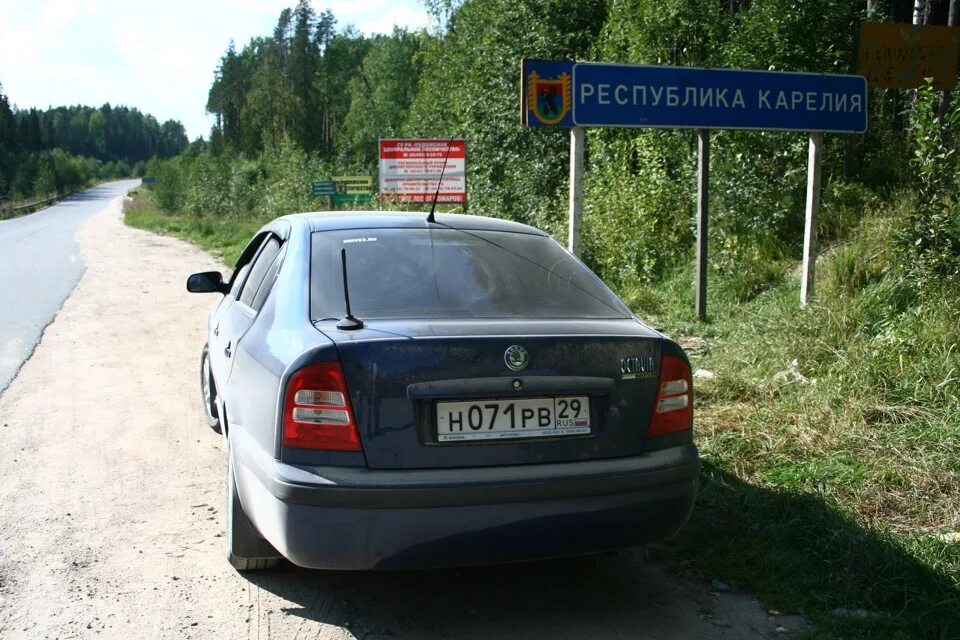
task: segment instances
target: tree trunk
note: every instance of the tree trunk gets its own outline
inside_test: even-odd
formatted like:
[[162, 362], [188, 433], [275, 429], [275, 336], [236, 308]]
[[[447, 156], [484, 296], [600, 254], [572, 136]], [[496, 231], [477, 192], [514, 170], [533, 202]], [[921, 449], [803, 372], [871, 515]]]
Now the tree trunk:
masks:
[[914, 0], [913, 18], [912, 23], [915, 25], [920, 25], [925, 24], [927, 16], [927, 0]]
[[[914, 7], [912, 25], [919, 26], [925, 25], [929, 16], [928, 11], [928, 5], [931, 0], [914, 0]], [[910, 102], [910, 111], [912, 112], [918, 98], [919, 90], [913, 90]], [[912, 131], [912, 122], [908, 114], [908, 120], [907, 129]]]
[[[938, 109], [938, 119], [942, 130], [945, 115], [948, 109], [951, 95], [951, 91], [948, 89], [941, 93], [940, 101]], [[950, 0], [948, 22], [948, 26], [953, 27], [960, 25], [960, 0]]]

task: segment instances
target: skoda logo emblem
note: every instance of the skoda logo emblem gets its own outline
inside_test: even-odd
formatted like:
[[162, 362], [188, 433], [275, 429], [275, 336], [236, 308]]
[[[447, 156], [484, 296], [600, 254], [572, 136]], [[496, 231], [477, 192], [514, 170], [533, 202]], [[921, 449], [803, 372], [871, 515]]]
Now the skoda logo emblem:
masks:
[[529, 356], [527, 350], [523, 347], [519, 345], [513, 345], [508, 347], [504, 354], [504, 360], [507, 367], [513, 371], [520, 371], [526, 368], [529, 362]]

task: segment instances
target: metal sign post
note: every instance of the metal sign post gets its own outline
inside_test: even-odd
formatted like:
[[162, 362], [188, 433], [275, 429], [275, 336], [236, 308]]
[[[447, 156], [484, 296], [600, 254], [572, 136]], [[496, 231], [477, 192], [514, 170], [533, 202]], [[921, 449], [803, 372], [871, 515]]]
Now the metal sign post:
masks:
[[708, 219], [709, 185], [710, 139], [710, 129], [699, 129], [698, 134], [697, 208], [696, 219], [697, 236], [696, 241], [696, 271], [695, 278], [696, 300], [695, 304], [697, 320], [706, 321], [706, 301], [708, 254]]
[[580, 127], [572, 127], [570, 133], [570, 170], [569, 203], [568, 250], [579, 258], [581, 254], [581, 241], [583, 193], [584, 153], [584, 129]]
[[817, 243], [817, 218], [819, 210], [820, 198], [821, 166], [823, 139], [823, 133], [811, 133], [809, 138], [808, 167], [803, 257], [801, 288], [801, 306], [806, 306], [813, 294], [815, 282], [815, 274]]

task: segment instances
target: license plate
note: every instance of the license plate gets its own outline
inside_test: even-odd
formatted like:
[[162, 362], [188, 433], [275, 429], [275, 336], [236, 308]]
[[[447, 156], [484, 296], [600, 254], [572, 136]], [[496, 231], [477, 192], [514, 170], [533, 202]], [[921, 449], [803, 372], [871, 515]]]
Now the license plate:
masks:
[[488, 399], [436, 403], [436, 412], [439, 442], [570, 436], [591, 433], [589, 398], [584, 396], [565, 396], [561, 397], [515, 399], [508, 400]]

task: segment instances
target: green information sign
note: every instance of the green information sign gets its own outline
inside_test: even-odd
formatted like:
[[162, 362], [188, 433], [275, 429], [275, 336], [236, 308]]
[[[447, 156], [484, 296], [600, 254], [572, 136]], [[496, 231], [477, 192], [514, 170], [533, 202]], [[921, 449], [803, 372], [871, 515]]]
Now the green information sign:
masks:
[[336, 183], [332, 180], [324, 180], [322, 181], [313, 181], [311, 187], [311, 192], [313, 196], [332, 196], [336, 195]]
[[333, 204], [354, 204], [367, 203], [371, 202], [373, 197], [372, 194], [340, 194], [340, 193], [333, 195]]

